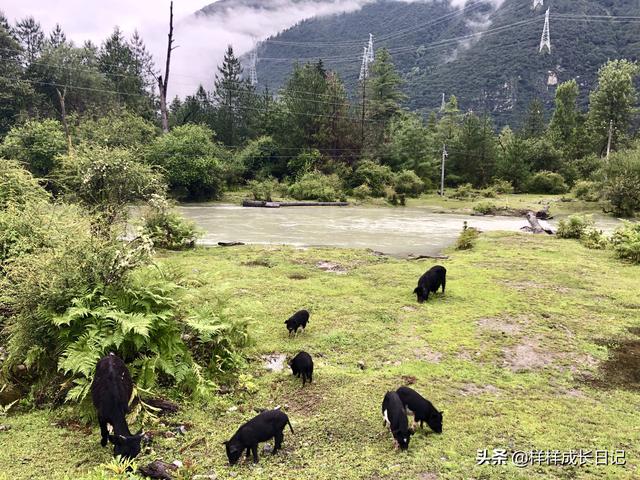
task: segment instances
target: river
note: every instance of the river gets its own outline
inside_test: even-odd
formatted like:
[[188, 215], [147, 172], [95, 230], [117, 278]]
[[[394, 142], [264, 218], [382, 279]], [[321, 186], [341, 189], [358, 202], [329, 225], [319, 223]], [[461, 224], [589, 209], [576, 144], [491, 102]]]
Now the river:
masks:
[[343, 207], [289, 207], [276, 209], [256, 208], [244, 208], [236, 205], [216, 204], [191, 204], [179, 206], [181, 213], [195, 222], [205, 233], [199, 244], [214, 245], [221, 241], [227, 242], [236, 241], [251, 244], [287, 244], [297, 246], [328, 246], [354, 248], [368, 248], [394, 256], [421, 255], [435, 255], [454, 243], [466, 220], [468, 225], [484, 231], [517, 231], [528, 223], [524, 219], [513, 217], [473, 216], [457, 214], [439, 214], [425, 208]]

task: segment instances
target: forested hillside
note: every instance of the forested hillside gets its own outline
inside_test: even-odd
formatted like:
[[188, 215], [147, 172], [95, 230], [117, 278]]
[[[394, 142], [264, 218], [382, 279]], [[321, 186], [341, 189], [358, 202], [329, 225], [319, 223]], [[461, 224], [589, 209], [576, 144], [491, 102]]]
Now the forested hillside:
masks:
[[[640, 15], [640, 3], [635, 0], [605, 1], [581, 0], [553, 0], [534, 10], [530, 0], [506, 0], [496, 9], [487, 1], [468, 2], [464, 9], [453, 9], [447, 1], [409, 3], [391, 0], [378, 0], [355, 12], [317, 18], [305, 21], [262, 43], [259, 49], [258, 75], [261, 83], [275, 89], [281, 86], [296, 60], [303, 62], [321, 58], [329, 68], [337, 70], [353, 97], [356, 89], [362, 51], [371, 32], [374, 36], [376, 48], [388, 47], [403, 78], [408, 108], [425, 112], [440, 107], [442, 93], [455, 94], [462, 109], [491, 112], [497, 123], [518, 125], [532, 99], [539, 98], [546, 107], [552, 107], [555, 89], [548, 85], [549, 72], [554, 72], [559, 82], [577, 78], [582, 93], [579, 104], [586, 105], [586, 93], [594, 87], [598, 68], [610, 58], [636, 59], [640, 50], [640, 30], [634, 20], [619, 17]], [[551, 54], [538, 54], [546, 7], [551, 9]], [[615, 21], [602, 16], [616, 16]]]

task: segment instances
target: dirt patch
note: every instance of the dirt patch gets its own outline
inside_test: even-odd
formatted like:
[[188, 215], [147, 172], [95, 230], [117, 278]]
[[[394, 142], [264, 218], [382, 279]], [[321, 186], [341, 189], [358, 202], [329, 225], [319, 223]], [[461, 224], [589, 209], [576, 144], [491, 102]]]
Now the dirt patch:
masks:
[[404, 311], [411, 312], [417, 311], [417, 308], [413, 306], [409, 306], [407, 305], [400, 308]]
[[463, 396], [474, 396], [482, 394], [488, 394], [496, 396], [500, 394], [500, 390], [496, 387], [490, 384], [483, 386], [478, 385], [471, 383], [467, 383], [469, 384], [464, 384], [460, 390], [460, 394]]
[[640, 340], [636, 339], [625, 339], [605, 343], [609, 350], [609, 357], [606, 361], [601, 363], [599, 371], [597, 375], [591, 382], [600, 388], [613, 389], [640, 390]]
[[511, 288], [521, 292], [528, 291], [534, 289], [543, 289], [547, 286], [531, 281], [518, 281], [506, 280], [501, 283]]
[[308, 279], [308, 276], [306, 274], [298, 273], [293, 273], [288, 275], [288, 278], [294, 280], [303, 280]]
[[412, 385], [416, 383], [417, 382], [417, 378], [414, 376], [406, 375], [402, 375], [402, 377], [401, 378], [404, 385]]
[[82, 423], [76, 420], [67, 419], [65, 420], [60, 420], [54, 424], [56, 427], [76, 432], [82, 433], [89, 436], [92, 432], [91, 426], [86, 424], [87, 423]]
[[417, 475], [417, 480], [437, 480], [439, 479], [439, 475], [435, 473], [421, 473]]
[[414, 354], [416, 359], [427, 362], [432, 363], [440, 363], [442, 357], [441, 353], [433, 350], [428, 347], [423, 347], [414, 350]]
[[269, 371], [277, 373], [283, 371], [284, 369], [286, 358], [286, 354], [281, 354], [276, 353], [269, 355], [262, 357], [263, 361], [264, 368]]
[[520, 344], [504, 349], [504, 360], [505, 366], [512, 370], [513, 372], [517, 372], [543, 368], [551, 364], [553, 360], [553, 356], [550, 352], [546, 352], [541, 349], [537, 339], [533, 338], [525, 340]]
[[321, 261], [316, 264], [317, 268], [321, 270], [326, 272], [331, 273], [338, 275], [344, 275], [348, 273], [348, 270], [343, 266], [337, 263], [325, 261]]
[[273, 267], [273, 265], [269, 260], [265, 259], [255, 259], [257, 260], [253, 260], [242, 263], [243, 266], [256, 267], [264, 267], [269, 268]]
[[491, 318], [483, 318], [478, 321], [478, 325], [481, 329], [503, 334], [504, 335], [515, 335], [522, 331], [523, 326], [528, 322], [523, 318], [501, 317], [493, 317]]

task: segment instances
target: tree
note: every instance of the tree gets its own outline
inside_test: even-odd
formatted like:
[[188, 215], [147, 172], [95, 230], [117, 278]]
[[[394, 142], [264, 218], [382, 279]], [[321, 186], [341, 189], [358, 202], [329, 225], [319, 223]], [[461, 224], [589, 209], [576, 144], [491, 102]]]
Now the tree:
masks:
[[459, 132], [449, 150], [450, 166], [449, 172], [454, 174], [464, 183], [470, 183], [475, 186], [482, 187], [487, 185], [493, 177], [496, 158], [496, 144], [492, 122], [488, 116], [479, 117], [474, 114], [470, 113], [464, 116]]
[[30, 83], [23, 79], [24, 71], [21, 64], [22, 50], [20, 45], [14, 36], [5, 17], [0, 13], [0, 137], [10, 129], [19, 113], [25, 108], [34, 93]]
[[115, 109], [97, 118], [83, 118], [74, 130], [74, 137], [77, 143], [97, 145], [111, 148], [120, 147], [141, 150], [151, 143], [158, 134], [158, 130], [155, 125], [142, 117], [125, 109]]
[[167, 106], [167, 98], [170, 69], [171, 53], [177, 47], [173, 47], [173, 1], [170, 4], [170, 13], [168, 38], [166, 59], [164, 76], [160, 75], [157, 78], [160, 97], [160, 105], [162, 128], [164, 133], [168, 133], [169, 129], [169, 114]]
[[602, 176], [604, 180], [602, 184], [603, 195], [611, 212], [618, 216], [631, 217], [640, 211], [640, 147], [630, 150], [615, 152], [605, 164], [603, 168]]
[[634, 110], [637, 100], [637, 94], [634, 85], [634, 79], [640, 72], [640, 66], [636, 63], [625, 60], [611, 60], [599, 70], [597, 88], [590, 95], [590, 103], [587, 123], [595, 149], [600, 154], [604, 153], [607, 147], [610, 127], [611, 125], [611, 146], [614, 151], [624, 144], [630, 129], [634, 115]]
[[230, 44], [225, 53], [222, 65], [218, 67], [218, 73], [215, 77], [213, 98], [217, 111], [216, 131], [220, 140], [227, 145], [237, 145], [239, 137], [239, 129], [243, 114], [240, 108], [240, 100], [242, 96], [242, 92], [246, 90], [247, 86], [246, 82], [242, 78], [242, 68], [239, 60], [235, 55]]
[[326, 103], [325, 112], [318, 138], [320, 147], [327, 156], [331, 155], [334, 158], [341, 158], [351, 165], [356, 159], [355, 153], [358, 146], [352, 134], [354, 125], [353, 121], [350, 117], [350, 106], [345, 87], [337, 73], [333, 72], [327, 72], [326, 79], [326, 91], [323, 99]]
[[48, 119], [40, 121], [32, 120], [19, 127], [15, 127], [8, 133], [0, 147], [0, 155], [8, 159], [20, 161], [37, 177], [47, 177], [54, 168], [57, 156], [66, 152], [66, 143], [61, 124], [57, 121]]
[[33, 62], [37, 60], [44, 46], [45, 42], [44, 34], [41, 27], [40, 23], [36, 21], [33, 17], [27, 17], [17, 22], [14, 30], [15, 34], [23, 49], [23, 64], [27, 67], [33, 64]]
[[68, 42], [67, 41], [66, 35], [59, 24], [56, 24], [54, 30], [50, 33], [48, 41], [49, 45], [55, 48]]
[[458, 102], [455, 95], [451, 95], [445, 106], [442, 116], [436, 127], [438, 140], [441, 149], [443, 144], [449, 144], [453, 142], [459, 132], [462, 117], [458, 106]]
[[[575, 148], [576, 138], [580, 113], [577, 108], [577, 100], [579, 96], [579, 88], [575, 80], [570, 80], [559, 85], [556, 91], [555, 98], [555, 109], [549, 125], [549, 134], [553, 143], [561, 148], [565, 146], [565, 152], [572, 154]], [[569, 155], [564, 158], [571, 158], [570, 154]]]
[[527, 116], [526, 116], [522, 131], [523, 138], [538, 138], [545, 134], [546, 127], [544, 110], [544, 106], [539, 98], [535, 98], [530, 104], [528, 108]]
[[148, 149], [146, 156], [147, 162], [162, 168], [171, 191], [176, 197], [186, 200], [206, 200], [218, 198], [222, 192], [222, 169], [221, 160], [224, 156], [224, 151], [213, 141], [214, 133], [206, 127], [199, 125], [188, 124], [174, 128], [168, 133], [155, 139]]
[[500, 147], [500, 153], [497, 159], [496, 166], [496, 177], [510, 182], [516, 191], [524, 191], [527, 182], [531, 175], [531, 167], [527, 160], [527, 141], [520, 136], [515, 134], [506, 126], [499, 135], [498, 143]]
[[437, 160], [439, 156], [440, 148], [437, 144], [433, 133], [424, 125], [421, 117], [415, 114], [405, 113], [394, 118], [391, 122], [388, 134], [388, 142], [381, 160], [397, 171], [408, 169], [414, 171], [423, 179], [436, 180], [439, 162]]

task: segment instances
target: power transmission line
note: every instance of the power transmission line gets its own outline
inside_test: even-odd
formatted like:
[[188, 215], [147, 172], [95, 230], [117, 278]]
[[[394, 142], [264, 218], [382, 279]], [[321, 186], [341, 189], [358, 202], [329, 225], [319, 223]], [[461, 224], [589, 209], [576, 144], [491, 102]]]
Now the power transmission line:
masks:
[[551, 53], [550, 27], [549, 21], [550, 17], [550, 9], [548, 8], [545, 14], [545, 22], [542, 35], [540, 44], [539, 53], [541, 53], [546, 48], [549, 54]]

